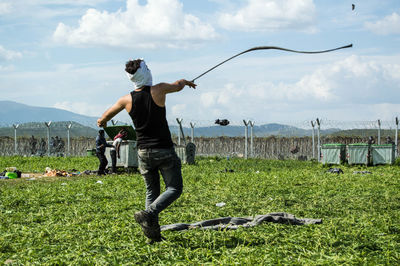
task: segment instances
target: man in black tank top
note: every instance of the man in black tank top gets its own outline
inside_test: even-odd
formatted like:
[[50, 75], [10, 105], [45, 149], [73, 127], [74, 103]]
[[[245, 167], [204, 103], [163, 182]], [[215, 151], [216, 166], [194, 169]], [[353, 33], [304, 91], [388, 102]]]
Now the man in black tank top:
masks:
[[[152, 86], [152, 74], [143, 60], [137, 60], [127, 61], [125, 69], [130, 80], [134, 83], [135, 89], [130, 93], [122, 97], [98, 119], [97, 123], [99, 127], [106, 127], [108, 121], [121, 111], [125, 109], [131, 117], [135, 127], [137, 138], [139, 169], [144, 179], [146, 187], [146, 194], [145, 209], [134, 214], [135, 220], [140, 224], [145, 235], [153, 242], [162, 240], [158, 218], [158, 214], [167, 207], [181, 195], [183, 186], [181, 171], [181, 162], [175, 152], [166, 117], [166, 110], [165, 106], [166, 94], [180, 91], [186, 86], [193, 88], [197, 86], [192, 82], [182, 79], [172, 83], [160, 83]], [[167, 189], [160, 196], [160, 179], [159, 172], [162, 176]]]

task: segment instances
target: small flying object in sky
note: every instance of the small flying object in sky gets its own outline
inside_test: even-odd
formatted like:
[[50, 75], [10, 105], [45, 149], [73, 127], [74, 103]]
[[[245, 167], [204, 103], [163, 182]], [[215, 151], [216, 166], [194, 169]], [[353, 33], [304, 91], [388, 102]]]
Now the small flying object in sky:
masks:
[[352, 4], [352, 10], [356, 9], [355, 8], [355, 4]]

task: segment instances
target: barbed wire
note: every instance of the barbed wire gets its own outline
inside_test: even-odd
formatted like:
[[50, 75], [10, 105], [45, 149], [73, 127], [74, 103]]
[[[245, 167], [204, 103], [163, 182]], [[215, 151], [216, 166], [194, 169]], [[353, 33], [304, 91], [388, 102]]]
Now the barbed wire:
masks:
[[[320, 121], [320, 130], [335, 129], [341, 130], [362, 129], [366, 130], [371, 129], [378, 129], [379, 127], [383, 130], [392, 130], [397, 128], [396, 120], [391, 121], [389, 120], [355, 121], [348, 121], [332, 120], [321, 118]], [[244, 119], [240, 120], [229, 120], [229, 126], [244, 126], [243, 121], [251, 121], [254, 125], [255, 129], [267, 125], [272, 125], [276, 124], [284, 126], [281, 128], [286, 132], [297, 129], [308, 130], [312, 130], [312, 122], [317, 129], [316, 119], [312, 120], [294, 121], [288, 121], [280, 123], [276, 122], [258, 121], [254, 119]], [[98, 129], [96, 121], [81, 121], [77, 122], [71, 121], [61, 121], [59, 122], [53, 122], [50, 126], [52, 129], [57, 128], [65, 128], [69, 125], [71, 125], [71, 130], [83, 127]], [[46, 131], [47, 127], [44, 121], [36, 122], [21, 123], [17, 122], [13, 123], [8, 123], [0, 122], [0, 128], [8, 128], [13, 129], [13, 126], [18, 126], [18, 129], [42, 129]], [[214, 120], [186, 119], [183, 119], [182, 124], [183, 128], [191, 128], [192, 126], [195, 128], [218, 126]], [[108, 123], [108, 125], [133, 125], [132, 120], [113, 120]], [[170, 126], [180, 126], [175, 120], [170, 120], [168, 121]]]

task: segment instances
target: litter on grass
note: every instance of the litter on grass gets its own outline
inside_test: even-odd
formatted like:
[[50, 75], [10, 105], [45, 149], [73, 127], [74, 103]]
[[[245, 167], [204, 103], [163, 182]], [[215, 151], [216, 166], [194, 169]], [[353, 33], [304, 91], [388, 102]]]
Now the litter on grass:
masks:
[[331, 168], [326, 172], [338, 174], [343, 174], [344, 173], [342, 169], [340, 168]]
[[368, 171], [354, 171], [353, 174], [372, 174], [372, 172]]
[[179, 223], [161, 226], [161, 231], [165, 231], [169, 230], [176, 231], [180, 231], [194, 229], [200, 229], [204, 230], [208, 229], [217, 230], [234, 230], [240, 227], [253, 227], [259, 225], [263, 223], [268, 222], [291, 225], [321, 224], [323, 219], [297, 218], [291, 214], [283, 212], [278, 212], [274, 213], [270, 213], [265, 215], [258, 215], [254, 217], [224, 217], [192, 223], [193, 224]]

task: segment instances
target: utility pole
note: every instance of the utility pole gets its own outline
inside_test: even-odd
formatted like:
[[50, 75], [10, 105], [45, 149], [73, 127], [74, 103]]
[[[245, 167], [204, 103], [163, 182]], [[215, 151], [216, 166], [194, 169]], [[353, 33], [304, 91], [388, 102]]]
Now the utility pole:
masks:
[[47, 128], [47, 135], [48, 143], [47, 141], [48, 147], [48, 156], [50, 156], [50, 126], [52, 122], [50, 121], [48, 122], [44, 122]]
[[255, 122], [253, 121], [248, 121], [248, 122], [250, 126], [250, 155], [253, 159], [254, 156], [254, 152], [253, 139], [253, 129]]
[[246, 122], [244, 119], [243, 122], [245, 126], [245, 151], [244, 155], [245, 159], [248, 159], [248, 126], [250, 121]]
[[14, 132], [14, 154], [17, 155], [17, 129], [19, 126], [19, 124], [13, 124]]
[[190, 122], [191, 130], [191, 142], [194, 143], [194, 131], [195, 123]]
[[67, 128], [67, 143], [68, 149], [67, 147], [68, 152], [68, 156], [70, 156], [70, 130], [72, 126], [72, 122], [71, 122], [66, 126]]
[[312, 131], [312, 158], [316, 159], [315, 158], [315, 122], [313, 121], [311, 121]]
[[380, 145], [381, 143], [381, 123], [380, 119], [377, 120], [378, 124], [378, 143], [376, 144]]
[[317, 117], [316, 122], [318, 127], [317, 128], [317, 138], [318, 136], [317, 142], [318, 142], [317, 146], [317, 150], [318, 162], [320, 162], [321, 158], [321, 149], [320, 132], [320, 126], [321, 122]]

